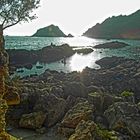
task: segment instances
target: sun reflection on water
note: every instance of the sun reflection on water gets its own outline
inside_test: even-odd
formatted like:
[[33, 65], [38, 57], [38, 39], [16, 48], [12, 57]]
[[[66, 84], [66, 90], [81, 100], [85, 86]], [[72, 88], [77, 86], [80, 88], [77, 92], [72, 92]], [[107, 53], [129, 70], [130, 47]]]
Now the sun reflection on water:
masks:
[[94, 53], [91, 53], [87, 55], [79, 54], [75, 53], [77, 54], [73, 55], [69, 61], [70, 65], [69, 63], [69, 66], [72, 72], [73, 71], [77, 71], [82, 72], [83, 69], [88, 66], [89, 67], [94, 68], [92, 67], [96, 68], [100, 68], [99, 67], [96, 63], [95, 65], [95, 60], [96, 62], [97, 58], [101, 57], [98, 55], [99, 56], [96, 55], [95, 57]]
[[[86, 55], [81, 54], [77, 54], [77, 53], [72, 56], [66, 60], [66, 64], [65, 64], [60, 61], [52, 63], [46, 64], [42, 64], [38, 62], [35, 66], [34, 64], [33, 67], [31, 70], [29, 70], [25, 68], [21, 68], [17, 70], [19, 71], [23, 71], [22, 73], [18, 72], [17, 72], [13, 75], [12, 76], [12, 77], [16, 75], [20, 76], [22, 77], [31, 75], [44, 73], [46, 69], [54, 70], [58, 71], [69, 72], [75, 71], [82, 72], [82, 70], [86, 67], [95, 68], [93, 69], [98, 69], [101, 67], [94, 62], [100, 59], [101, 59], [102, 55], [101, 54], [96, 52], [97, 51], [95, 51], [91, 53]], [[41, 69], [37, 69], [36, 66], [42, 66], [42, 68]]]

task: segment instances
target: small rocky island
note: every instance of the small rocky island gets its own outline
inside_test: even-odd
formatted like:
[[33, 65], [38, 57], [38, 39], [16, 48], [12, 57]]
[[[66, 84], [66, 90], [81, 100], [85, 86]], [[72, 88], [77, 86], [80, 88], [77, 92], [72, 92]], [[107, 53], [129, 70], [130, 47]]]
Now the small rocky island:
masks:
[[64, 34], [64, 33], [59, 27], [52, 24], [53, 25], [50, 25], [46, 27], [39, 29], [38, 29], [36, 33], [31, 36], [33, 37], [73, 37], [73, 35], [69, 34], [68, 35]]

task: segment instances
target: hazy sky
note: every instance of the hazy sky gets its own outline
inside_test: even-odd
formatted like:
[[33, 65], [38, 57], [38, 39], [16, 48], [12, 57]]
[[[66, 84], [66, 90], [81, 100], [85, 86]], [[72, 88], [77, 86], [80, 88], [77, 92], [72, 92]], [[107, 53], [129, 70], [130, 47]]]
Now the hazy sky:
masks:
[[39, 9], [35, 11], [38, 17], [39, 18], [33, 21], [32, 22], [19, 24], [10, 28], [6, 30], [5, 31], [4, 33], [8, 35], [31, 35], [36, 32], [37, 29], [53, 24], [58, 25], [63, 32], [67, 34], [70, 33], [74, 35], [80, 35], [84, 32], [90, 27], [91, 27], [97, 23], [97, 22], [101, 22], [108, 17], [114, 15], [121, 15], [119, 14], [127, 15], [132, 13], [139, 9], [140, 9], [140, 0], [41, 0], [41, 5]]

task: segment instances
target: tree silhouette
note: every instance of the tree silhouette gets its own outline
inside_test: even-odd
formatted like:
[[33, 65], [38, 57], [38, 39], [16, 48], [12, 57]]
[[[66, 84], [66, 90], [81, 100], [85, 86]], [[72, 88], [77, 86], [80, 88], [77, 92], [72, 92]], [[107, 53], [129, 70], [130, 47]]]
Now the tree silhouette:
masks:
[[[8, 73], [8, 62], [9, 60], [8, 55], [5, 50], [4, 48], [5, 44], [3, 33], [3, 32], [5, 29], [15, 25], [23, 21], [23, 22], [27, 22], [36, 18], [36, 16], [37, 15], [33, 14], [33, 10], [37, 9], [39, 6], [40, 0], [0, 0], [0, 140], [12, 140], [13, 138], [5, 132], [5, 115], [8, 107], [7, 105], [19, 104], [19, 98], [18, 94], [14, 93], [11, 91], [10, 90], [10, 94], [15, 94], [11, 96], [9, 95], [6, 96], [7, 92], [7, 87], [5, 84], [5, 79]], [[10, 97], [10, 101], [9, 99], [8, 97]], [[14, 98], [11, 98], [12, 97]]]
[[[23, 21], [26, 22], [27, 22], [36, 18], [36, 15], [32, 14], [33, 10], [38, 8], [39, 6], [39, 4], [40, 0], [0, 0], [0, 31], [1, 35], [0, 37], [2, 40], [3, 36], [3, 30], [4, 30], [9, 27], [13, 26]], [[1, 45], [5, 45], [0, 43], [0, 47], [2, 47]]]

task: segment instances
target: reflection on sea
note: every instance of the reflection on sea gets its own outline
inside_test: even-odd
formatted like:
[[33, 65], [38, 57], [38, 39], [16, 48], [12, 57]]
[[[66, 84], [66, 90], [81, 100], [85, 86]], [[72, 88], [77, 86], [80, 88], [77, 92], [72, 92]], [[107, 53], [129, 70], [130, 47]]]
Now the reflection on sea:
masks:
[[22, 77], [36, 74], [40, 74], [44, 72], [45, 72], [46, 69], [54, 70], [59, 71], [68, 72], [77, 71], [81, 72], [85, 67], [88, 67], [98, 69], [101, 67], [95, 63], [95, 61], [101, 59], [101, 54], [96, 52], [97, 51], [95, 51], [91, 53], [86, 55], [81, 54], [77, 54], [77, 53], [70, 57], [66, 60], [66, 64], [65, 64], [61, 61], [56, 62], [47, 64], [40, 64], [39, 61], [36, 65], [35, 64], [31, 70], [29, 70], [25, 68], [21, 68], [16, 71], [20, 71], [18, 72], [17, 72], [12, 76], [17, 75]]

